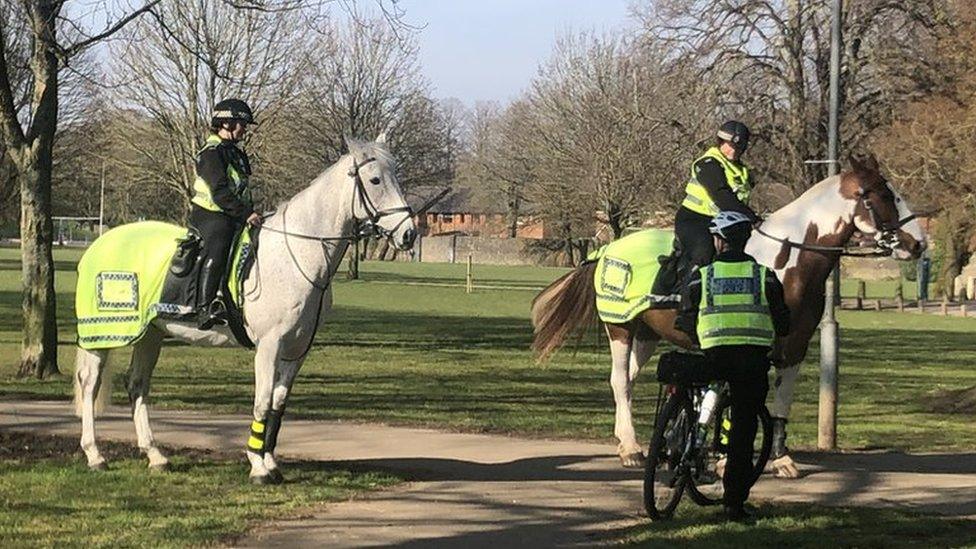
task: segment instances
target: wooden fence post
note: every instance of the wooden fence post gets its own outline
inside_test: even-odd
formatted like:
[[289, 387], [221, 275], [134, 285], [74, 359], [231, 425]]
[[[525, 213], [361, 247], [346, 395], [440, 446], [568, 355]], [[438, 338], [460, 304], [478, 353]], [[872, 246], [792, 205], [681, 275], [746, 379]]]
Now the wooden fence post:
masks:
[[896, 294], [895, 296], [896, 300], [896, 304], [899, 312], [904, 312], [904, 303], [903, 288], [903, 284], [901, 280], [899, 280], [899, 284], [896, 288]]
[[466, 293], [471, 294], [473, 291], [473, 284], [472, 261], [472, 256], [470, 253], [467, 260], [466, 279]]
[[941, 311], [943, 316], [947, 316], [948, 314], [948, 308], [949, 300], [948, 295], [944, 293], [942, 302], [941, 307]]
[[967, 314], [967, 305], [964, 301], [960, 306], [960, 309], [961, 315], [965, 319], [968, 315]]
[[866, 297], [866, 283], [862, 280], [858, 280], [857, 285], [856, 308], [858, 310], [863, 310], [863, 302]]

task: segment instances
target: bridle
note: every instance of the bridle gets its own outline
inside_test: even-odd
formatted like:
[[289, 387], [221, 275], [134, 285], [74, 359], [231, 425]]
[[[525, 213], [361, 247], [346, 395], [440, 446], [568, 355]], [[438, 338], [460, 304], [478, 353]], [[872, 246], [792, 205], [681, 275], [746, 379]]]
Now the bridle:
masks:
[[[354, 157], [352, 167], [347, 175], [353, 179], [356, 194], [351, 204], [351, 217], [357, 223], [352, 235], [327, 236], [303, 234], [287, 231], [287, 213], [288, 203], [281, 209], [282, 230], [263, 225], [261, 230], [284, 235], [285, 246], [292, 261], [309, 284], [324, 293], [335, 273], [335, 269], [329, 268], [327, 282], [323, 285], [318, 283], [302, 269], [290, 246], [289, 237], [304, 240], [316, 241], [323, 245], [335, 242], [351, 242], [370, 237], [380, 237], [390, 239], [403, 223], [415, 216], [422, 215], [451, 191], [447, 188], [426, 202], [422, 207], [415, 211], [408, 205], [379, 210], [370, 197], [360, 173], [362, 167], [377, 160], [375, 157], [369, 157], [360, 164]], [[386, 229], [379, 225], [381, 218], [405, 212], [404, 218], [391, 229]], [[366, 215], [362, 218], [356, 215], [357, 204]], [[271, 212], [264, 216], [264, 220], [279, 214], [279, 212]], [[399, 248], [399, 244], [394, 242], [394, 246]]]
[[790, 247], [802, 250], [826, 253], [835, 253], [842, 256], [857, 257], [882, 257], [891, 255], [898, 243], [898, 237], [897, 232], [906, 224], [916, 219], [916, 215], [912, 214], [893, 222], [882, 222], [871, 202], [869, 197], [874, 191], [862, 188], [858, 200], [868, 213], [874, 226], [879, 230], [870, 246], [824, 246], [794, 242], [787, 239], [774, 236], [762, 230], [761, 226], [755, 228], [756, 232], [765, 237]]
[[[409, 219], [424, 212], [444, 195], [439, 196], [425, 204], [421, 209], [416, 212], [408, 205], [379, 210], [368, 193], [360, 173], [362, 167], [377, 160], [375, 157], [369, 157], [361, 164], [354, 159], [352, 167], [347, 175], [352, 178], [355, 188], [355, 197], [351, 204], [351, 216], [356, 222], [356, 228], [353, 234], [349, 235], [331, 236], [308, 235], [299, 233], [289, 232], [285, 229], [288, 204], [286, 203], [281, 212], [283, 229], [279, 230], [266, 226], [261, 229], [300, 239], [318, 241], [323, 243], [328, 242], [354, 241], [373, 236], [389, 238]], [[386, 229], [379, 225], [380, 219], [400, 213], [406, 213], [402, 220], [391, 229]], [[356, 216], [357, 206], [364, 212], [366, 216]], [[272, 212], [265, 215], [264, 220], [272, 217], [279, 212]]]
[[[361, 165], [354, 157], [352, 167], [348, 174], [354, 181], [358, 202], [366, 214], [366, 218], [362, 219], [355, 216], [355, 206], [357, 201], [353, 201], [352, 216], [357, 222], [359, 229], [358, 236], [379, 236], [385, 238], [391, 238], [404, 222], [414, 217], [415, 213], [409, 205], [400, 206], [381, 210], [377, 208], [367, 192], [360, 171], [362, 167], [377, 160], [375, 157], [369, 157]], [[392, 229], [386, 229], [379, 225], [379, 221], [384, 217], [401, 213], [407, 213]], [[428, 204], [423, 208], [430, 208]]]

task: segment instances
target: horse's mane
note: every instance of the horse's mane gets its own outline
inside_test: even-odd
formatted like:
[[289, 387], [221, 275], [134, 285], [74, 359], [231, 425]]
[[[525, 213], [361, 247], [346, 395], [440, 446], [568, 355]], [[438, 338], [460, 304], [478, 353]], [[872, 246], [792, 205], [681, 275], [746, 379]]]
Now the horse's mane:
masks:
[[350, 153], [354, 155], [360, 160], [367, 158], [375, 158], [392, 168], [396, 162], [392, 153], [386, 144], [375, 141], [362, 140], [351, 138], [346, 138], [346, 142]]
[[784, 221], [789, 217], [795, 214], [794, 210], [801, 208], [805, 209], [809, 207], [810, 203], [822, 198], [824, 194], [834, 188], [839, 184], [840, 176], [832, 176], [820, 181], [806, 190], [799, 196], [770, 214], [767, 220], [773, 222], [780, 222]]
[[[333, 163], [329, 165], [322, 171], [309, 183], [308, 187], [313, 187], [327, 179], [331, 174], [333, 170], [337, 169], [344, 157], [351, 154], [361, 161], [367, 158], [375, 158], [391, 168], [395, 166], [396, 160], [386, 144], [373, 141], [356, 139], [347, 137], [346, 141], [348, 148], [348, 152], [343, 154]], [[291, 198], [283, 200], [286, 202]]]

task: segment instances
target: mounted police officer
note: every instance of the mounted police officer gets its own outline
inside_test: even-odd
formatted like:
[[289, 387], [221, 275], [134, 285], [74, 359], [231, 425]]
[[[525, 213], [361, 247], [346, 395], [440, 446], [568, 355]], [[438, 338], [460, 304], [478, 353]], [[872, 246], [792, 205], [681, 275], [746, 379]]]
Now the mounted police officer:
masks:
[[723, 478], [725, 510], [729, 519], [739, 521], [749, 520], [750, 516], [743, 508], [752, 484], [753, 466], [753, 451], [757, 429], [757, 416], [766, 398], [768, 387], [767, 373], [770, 365], [769, 355], [776, 337], [786, 336], [789, 331], [789, 311], [784, 301], [783, 288], [774, 272], [759, 264], [743, 251], [752, 231], [752, 218], [742, 212], [717, 212], [709, 224], [710, 237], [717, 252], [714, 262], [701, 267], [691, 275], [683, 292], [676, 327], [697, 340], [717, 378], [729, 382], [731, 405], [731, 428], [727, 463]]
[[748, 168], [740, 161], [749, 144], [750, 132], [746, 125], [737, 121], [728, 121], [721, 126], [717, 134], [717, 142], [692, 164], [690, 181], [686, 185], [686, 195], [675, 217], [675, 232], [689, 264], [697, 268], [710, 263], [715, 252], [709, 230], [709, 222], [720, 211], [730, 211], [742, 213], [754, 223], [761, 219], [748, 205], [753, 185]]
[[227, 99], [215, 104], [208, 138], [196, 158], [196, 172], [189, 223], [203, 238], [203, 262], [197, 304], [200, 309], [200, 329], [207, 329], [224, 320], [222, 304], [216, 296], [227, 265], [230, 248], [237, 230], [244, 225], [259, 226], [262, 218], [255, 211], [248, 182], [251, 172], [248, 156], [238, 145], [245, 135], [249, 124], [254, 124], [253, 114], [247, 103], [238, 99]]

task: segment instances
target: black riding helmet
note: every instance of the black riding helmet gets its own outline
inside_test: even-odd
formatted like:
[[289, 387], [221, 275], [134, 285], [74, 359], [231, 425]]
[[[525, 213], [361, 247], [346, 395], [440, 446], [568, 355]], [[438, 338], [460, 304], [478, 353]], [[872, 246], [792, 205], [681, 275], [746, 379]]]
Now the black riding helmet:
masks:
[[718, 138], [731, 144], [734, 149], [741, 154], [747, 149], [751, 133], [747, 126], [743, 123], [735, 120], [731, 120], [723, 123], [717, 134]]
[[225, 122], [239, 121], [248, 124], [255, 124], [252, 110], [245, 101], [238, 99], [226, 99], [219, 102], [215, 105], [211, 122], [212, 127], [216, 127]]

